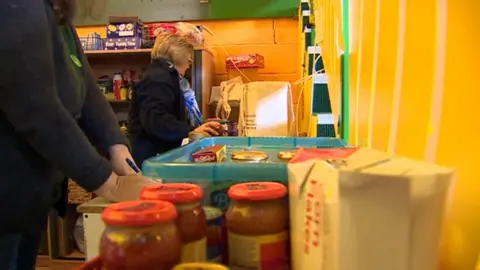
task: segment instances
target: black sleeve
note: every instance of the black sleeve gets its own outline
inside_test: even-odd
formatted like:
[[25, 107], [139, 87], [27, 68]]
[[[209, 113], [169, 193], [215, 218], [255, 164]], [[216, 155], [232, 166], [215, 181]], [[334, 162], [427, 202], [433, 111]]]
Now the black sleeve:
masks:
[[0, 112], [5, 116], [15, 129], [42, 157], [69, 177], [76, 180], [81, 186], [90, 191], [97, 189], [107, 180], [112, 171], [109, 163], [97, 153], [81, 130], [74, 119], [64, 107], [59, 99], [57, 92], [53, 59], [53, 44], [52, 39], [56, 25], [53, 19], [51, 10], [47, 9], [43, 1], [15, 0], [17, 1], [0, 1], [0, 23], [3, 27], [1, 34], [5, 36], [0, 43], [0, 59], [9, 68], [3, 68], [0, 74]]
[[170, 81], [162, 78], [162, 76], [146, 76], [139, 84], [135, 91], [139, 101], [140, 120], [143, 127], [149, 135], [165, 141], [178, 141], [188, 137], [188, 133], [194, 129], [185, 121], [179, 121], [177, 117], [171, 112], [174, 101], [174, 94], [175, 88]]
[[[86, 85], [86, 97], [82, 112], [80, 123], [83, 129], [91, 141], [104, 152], [107, 152], [110, 147], [116, 144], [121, 144], [129, 146], [127, 138], [121, 131], [118, 122], [110, 105], [102, 93], [97, 84], [88, 61], [81, 49], [81, 55], [82, 63], [86, 71], [85, 81]], [[81, 46], [75, 33], [77, 47]]]

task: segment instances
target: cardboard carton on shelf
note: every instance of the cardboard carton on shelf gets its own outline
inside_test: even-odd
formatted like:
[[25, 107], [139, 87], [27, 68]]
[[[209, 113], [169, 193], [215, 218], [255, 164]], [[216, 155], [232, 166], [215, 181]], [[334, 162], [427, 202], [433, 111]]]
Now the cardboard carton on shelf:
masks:
[[142, 45], [142, 41], [143, 35], [144, 25], [142, 21], [139, 17], [125, 17], [111, 16], [109, 18], [109, 22], [106, 28], [107, 35], [107, 39], [105, 41], [105, 50], [115, 50], [140, 49]]
[[142, 21], [139, 17], [129, 17], [113, 16], [109, 16], [109, 22], [107, 26], [107, 38], [121, 38], [134, 37], [138, 37], [143, 38], [143, 33], [144, 25]]

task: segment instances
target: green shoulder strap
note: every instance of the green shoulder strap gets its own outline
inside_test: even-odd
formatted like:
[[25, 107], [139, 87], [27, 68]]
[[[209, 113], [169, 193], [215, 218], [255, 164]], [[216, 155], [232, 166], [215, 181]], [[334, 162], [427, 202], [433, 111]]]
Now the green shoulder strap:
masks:
[[74, 35], [70, 26], [60, 26], [64, 41], [66, 44], [68, 49], [68, 53], [71, 60], [78, 68], [82, 68], [82, 63], [78, 57], [78, 56], [75, 39]]

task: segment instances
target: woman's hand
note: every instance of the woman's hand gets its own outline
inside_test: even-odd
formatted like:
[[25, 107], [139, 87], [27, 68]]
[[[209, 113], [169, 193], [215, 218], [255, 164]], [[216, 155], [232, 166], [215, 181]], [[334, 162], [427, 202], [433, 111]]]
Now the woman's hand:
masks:
[[218, 122], [213, 121], [205, 123], [194, 130], [196, 132], [202, 132], [210, 134], [212, 136], [216, 136], [220, 135], [223, 131], [222, 127]]
[[119, 176], [113, 172], [112, 173], [105, 183], [97, 190], [94, 192], [98, 195], [108, 200], [113, 202], [117, 202], [131, 200], [135, 200], [139, 199], [139, 195], [141, 191], [144, 187], [149, 185], [159, 183], [157, 182], [145, 177], [140, 173], [123, 176]]
[[126, 145], [118, 144], [117, 145], [113, 145], [109, 150], [109, 159], [112, 166], [114, 172], [120, 176], [124, 176], [137, 173], [130, 167], [130, 166], [126, 161], [126, 159], [130, 159], [133, 163], [133, 159]]

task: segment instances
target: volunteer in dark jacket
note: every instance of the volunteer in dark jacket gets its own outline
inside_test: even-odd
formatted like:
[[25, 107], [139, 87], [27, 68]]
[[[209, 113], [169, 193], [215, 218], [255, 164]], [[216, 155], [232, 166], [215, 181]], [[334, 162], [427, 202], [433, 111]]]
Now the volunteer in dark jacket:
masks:
[[[67, 177], [73, 179], [82, 187], [112, 201], [136, 199], [140, 189], [152, 182], [138, 174], [132, 174], [124, 159], [131, 157], [127, 147], [127, 140], [120, 131], [113, 112], [97, 86], [70, 20], [75, 2], [71, 0], [55, 1], [33, 0], [2, 0], [0, 4], [0, 23], [3, 37], [0, 43], [0, 61], [2, 65], [0, 76], [0, 214], [0, 270], [34, 270], [42, 232], [46, 229], [47, 217], [58, 196], [55, 192], [57, 186], [65, 186]], [[109, 154], [110, 161], [100, 155], [90, 141], [99, 149]]]
[[194, 129], [186, 119], [186, 109], [184, 96], [179, 81], [192, 62], [194, 46], [187, 38], [179, 34], [164, 33], [157, 36], [151, 56], [152, 64], [136, 87], [132, 99], [129, 116], [129, 126], [128, 130], [133, 149], [132, 154], [137, 164], [142, 164], [145, 159], [167, 151], [180, 146], [183, 139], [188, 137], [188, 133], [194, 130], [198, 132], [205, 132], [215, 136], [221, 128], [218, 122], [208, 122]]

